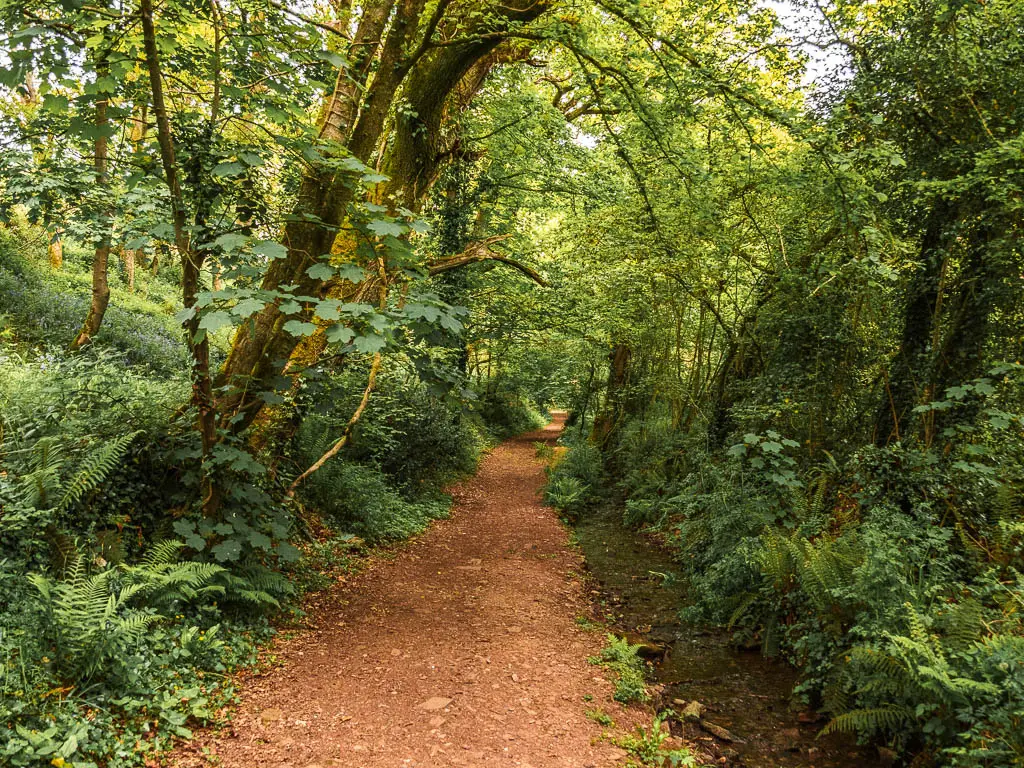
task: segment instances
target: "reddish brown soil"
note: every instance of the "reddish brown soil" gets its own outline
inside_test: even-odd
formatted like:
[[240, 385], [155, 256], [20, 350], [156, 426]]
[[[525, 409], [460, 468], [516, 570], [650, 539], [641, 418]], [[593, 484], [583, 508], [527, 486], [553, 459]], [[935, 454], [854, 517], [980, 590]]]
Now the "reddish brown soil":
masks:
[[477, 475], [454, 489], [455, 506], [451, 520], [439, 522], [390, 558], [379, 558], [351, 581], [328, 592], [310, 614], [315, 628], [274, 648], [285, 663], [268, 674], [244, 680], [241, 704], [228, 730], [202, 735], [173, 754], [168, 763], [180, 768], [211, 763], [224, 766], [399, 768], [418, 766], [519, 766], [523, 768], [576, 768], [621, 765], [625, 753], [600, 738], [602, 729], [584, 716], [585, 709], [601, 707], [624, 726], [637, 715], [623, 712], [610, 701], [611, 686], [587, 659], [602, 647], [602, 634], [578, 628], [573, 619], [588, 612], [584, 589], [574, 574], [581, 562], [553, 511], [540, 503], [539, 490], [545, 478], [532, 442], [555, 439], [560, 422], [542, 431], [507, 441], [485, 458]]

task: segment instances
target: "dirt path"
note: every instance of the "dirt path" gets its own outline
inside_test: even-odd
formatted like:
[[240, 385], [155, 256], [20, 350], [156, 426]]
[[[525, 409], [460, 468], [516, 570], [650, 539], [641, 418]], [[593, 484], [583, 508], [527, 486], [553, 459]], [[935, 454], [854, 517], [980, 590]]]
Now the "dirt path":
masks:
[[586, 659], [601, 647], [602, 635], [577, 628], [574, 617], [588, 613], [582, 586], [570, 573], [580, 568], [580, 557], [568, 547], [568, 534], [537, 495], [544, 479], [541, 463], [534, 458], [533, 441], [556, 439], [561, 423], [555, 422], [545, 430], [507, 441], [485, 458], [477, 475], [454, 490], [456, 505], [451, 519], [437, 523], [390, 559], [380, 559], [345, 586], [332, 590], [310, 616], [316, 628], [274, 649], [285, 663], [266, 675], [245, 681], [240, 709], [226, 732], [201, 736], [172, 755], [170, 764], [179, 768], [209, 764], [204, 750], [221, 766], [400, 768], [416, 766], [519, 766], [523, 768], [593, 768], [623, 764], [624, 752], [598, 739], [602, 729], [584, 716], [584, 708], [601, 706], [625, 726], [635, 717], [610, 703], [611, 687]]

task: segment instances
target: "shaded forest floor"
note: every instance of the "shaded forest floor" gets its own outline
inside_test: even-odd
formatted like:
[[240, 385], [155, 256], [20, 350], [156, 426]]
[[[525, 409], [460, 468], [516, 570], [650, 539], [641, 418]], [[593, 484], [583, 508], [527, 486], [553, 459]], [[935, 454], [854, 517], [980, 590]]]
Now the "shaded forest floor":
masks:
[[561, 419], [544, 429], [505, 442], [485, 458], [477, 475], [454, 489], [454, 514], [390, 556], [378, 558], [356, 577], [322, 595], [309, 615], [314, 629], [278, 642], [273, 652], [284, 662], [269, 672], [243, 680], [241, 704], [228, 728], [201, 734], [169, 757], [169, 764], [181, 768], [212, 764], [234, 766], [398, 768], [408, 766], [514, 766], [540, 768], [596, 768], [623, 764], [627, 753], [601, 738], [603, 729], [585, 716], [585, 710], [600, 707], [626, 729], [642, 720], [643, 712], [624, 710], [612, 701], [612, 687], [600, 670], [586, 662], [602, 648], [603, 634], [581, 628], [575, 620], [588, 612], [588, 600], [580, 578], [581, 562], [555, 512], [539, 501], [545, 473], [532, 444], [558, 438]]

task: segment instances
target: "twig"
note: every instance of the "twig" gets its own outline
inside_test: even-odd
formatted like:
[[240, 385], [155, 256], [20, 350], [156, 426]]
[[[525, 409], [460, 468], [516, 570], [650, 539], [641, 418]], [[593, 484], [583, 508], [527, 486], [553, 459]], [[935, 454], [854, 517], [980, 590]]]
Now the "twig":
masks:
[[292, 499], [298, 486], [307, 478], [322, 467], [325, 463], [335, 456], [347, 443], [352, 431], [364, 412], [366, 408], [375, 385], [382, 358], [381, 352], [377, 352], [374, 356], [369, 375], [368, 382], [359, 405], [347, 423], [340, 436], [331, 447], [312, 465], [294, 480], [288, 489], [285, 496], [286, 500]]

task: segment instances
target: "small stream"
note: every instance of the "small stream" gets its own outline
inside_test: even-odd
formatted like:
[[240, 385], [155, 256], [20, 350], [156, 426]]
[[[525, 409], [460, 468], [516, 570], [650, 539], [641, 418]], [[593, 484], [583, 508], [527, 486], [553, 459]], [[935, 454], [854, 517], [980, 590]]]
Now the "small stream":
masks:
[[603, 619], [618, 631], [636, 633], [669, 650], [665, 658], [655, 665], [655, 681], [663, 686], [666, 707], [675, 699], [699, 702], [705, 706], [704, 720], [726, 729], [736, 739], [729, 742], [711, 735], [695, 723], [673, 724], [673, 730], [724, 765], [757, 768], [865, 768], [879, 764], [874, 750], [858, 748], [854, 741], [837, 737], [815, 738], [824, 723], [792, 706], [790, 694], [797, 676], [784, 662], [767, 660], [757, 652], [736, 651], [726, 632], [693, 627], [679, 620], [678, 608], [686, 603], [685, 586], [678, 580], [662, 577], [678, 572], [669, 554], [648, 537], [622, 526], [620, 513], [612, 508], [593, 511], [578, 522], [575, 530], [596, 586]]

